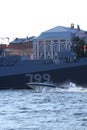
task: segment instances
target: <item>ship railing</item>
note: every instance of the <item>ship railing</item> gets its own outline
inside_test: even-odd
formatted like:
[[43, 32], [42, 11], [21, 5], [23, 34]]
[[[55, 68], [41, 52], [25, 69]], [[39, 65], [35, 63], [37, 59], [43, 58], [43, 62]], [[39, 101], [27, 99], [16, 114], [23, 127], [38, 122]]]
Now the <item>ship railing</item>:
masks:
[[18, 60], [17, 57], [13, 56], [3, 56], [5, 57], [0, 57], [0, 66], [12, 66], [16, 64]]
[[29, 60], [25, 61], [26, 63], [35, 64], [53, 64], [53, 60]]

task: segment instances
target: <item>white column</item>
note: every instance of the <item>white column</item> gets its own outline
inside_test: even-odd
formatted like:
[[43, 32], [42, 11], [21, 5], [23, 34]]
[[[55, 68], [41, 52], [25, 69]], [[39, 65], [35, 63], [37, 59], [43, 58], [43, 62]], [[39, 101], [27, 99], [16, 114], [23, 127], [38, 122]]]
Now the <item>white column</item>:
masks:
[[51, 59], [53, 59], [53, 43], [51, 39]]
[[44, 40], [44, 59], [46, 59], [46, 40]]
[[60, 53], [60, 40], [58, 40], [58, 50]]

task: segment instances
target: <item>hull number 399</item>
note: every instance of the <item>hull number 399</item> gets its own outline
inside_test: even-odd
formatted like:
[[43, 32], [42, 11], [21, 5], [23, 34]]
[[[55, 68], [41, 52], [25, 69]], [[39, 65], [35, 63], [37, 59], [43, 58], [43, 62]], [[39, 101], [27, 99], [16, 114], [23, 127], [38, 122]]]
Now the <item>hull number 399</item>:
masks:
[[34, 82], [32, 81], [39, 82], [43, 81], [46, 82], [50, 82], [51, 78], [51, 76], [50, 75], [46, 73], [42, 74], [37, 73], [35, 74], [26, 74], [27, 77], [29, 77], [29, 82]]

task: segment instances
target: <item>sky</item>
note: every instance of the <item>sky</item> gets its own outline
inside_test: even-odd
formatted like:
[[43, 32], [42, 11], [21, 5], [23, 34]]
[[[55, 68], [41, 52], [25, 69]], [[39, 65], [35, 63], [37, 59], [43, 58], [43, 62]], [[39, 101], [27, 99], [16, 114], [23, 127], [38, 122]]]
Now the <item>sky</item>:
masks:
[[74, 23], [75, 27], [77, 27], [77, 25], [80, 25], [80, 28], [84, 30], [87, 30], [87, 0], [0, 0], [0, 37], [2, 37], [17, 38], [15, 37], [21, 38], [33, 36], [39, 36], [42, 32], [50, 29], [57, 26], [63, 26], [70, 27], [71, 23]]

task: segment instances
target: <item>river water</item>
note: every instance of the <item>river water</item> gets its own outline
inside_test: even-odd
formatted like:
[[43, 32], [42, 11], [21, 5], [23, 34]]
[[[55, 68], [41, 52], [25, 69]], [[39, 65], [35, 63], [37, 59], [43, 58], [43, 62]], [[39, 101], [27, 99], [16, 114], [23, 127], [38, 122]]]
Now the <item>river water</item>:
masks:
[[37, 92], [33, 92], [29, 90], [0, 90], [0, 130], [87, 130], [87, 89], [85, 88], [77, 87], [71, 88], [72, 87], [65, 89], [59, 89], [48, 91]]

